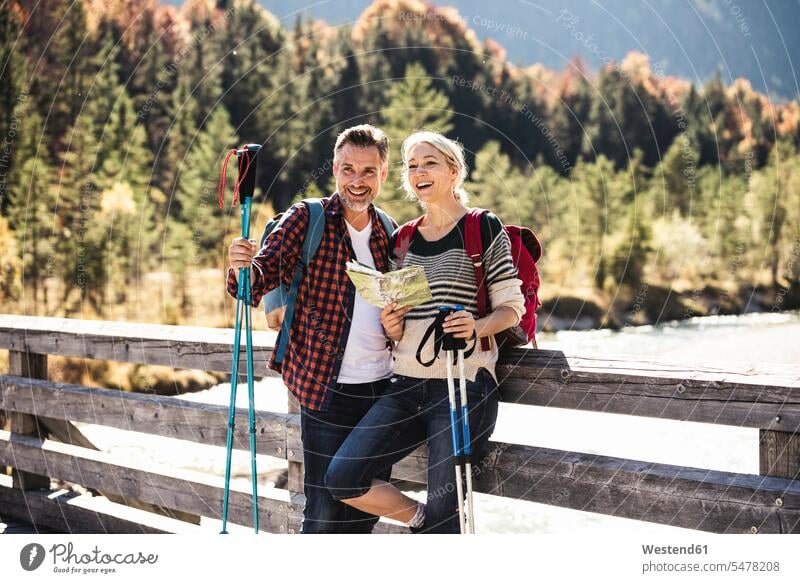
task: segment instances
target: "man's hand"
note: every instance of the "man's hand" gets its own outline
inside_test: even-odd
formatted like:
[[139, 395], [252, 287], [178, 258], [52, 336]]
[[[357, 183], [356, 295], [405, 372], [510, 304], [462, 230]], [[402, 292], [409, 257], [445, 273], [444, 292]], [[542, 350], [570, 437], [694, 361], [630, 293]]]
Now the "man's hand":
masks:
[[404, 316], [411, 310], [412, 306], [397, 307], [397, 303], [393, 302], [382, 309], [380, 319], [388, 338], [394, 341], [398, 341], [402, 338], [404, 326]]
[[258, 249], [255, 241], [246, 239], [241, 237], [233, 240], [229, 248], [229, 255], [230, 267], [237, 270], [240, 268], [250, 268], [252, 265], [252, 260]]

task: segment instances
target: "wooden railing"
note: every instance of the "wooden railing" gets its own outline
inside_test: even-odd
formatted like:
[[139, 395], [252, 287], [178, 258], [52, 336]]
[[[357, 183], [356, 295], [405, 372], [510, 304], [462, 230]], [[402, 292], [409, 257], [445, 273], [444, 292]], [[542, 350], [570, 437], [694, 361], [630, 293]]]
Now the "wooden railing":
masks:
[[[497, 368], [503, 400], [521, 406], [538, 406], [698, 422], [759, 429], [760, 475], [752, 475], [678, 466], [492, 441], [487, 457], [478, 465], [475, 488], [478, 492], [662, 524], [721, 533], [800, 533], [800, 367], [783, 367], [779, 372], [736, 371], [609, 358], [585, 358], [548, 350], [512, 350], [502, 356]], [[10, 476], [0, 476], [0, 513], [66, 532], [181, 532], [198, 528], [199, 516], [220, 518], [223, 492], [222, 478], [172, 468], [124, 463], [96, 449], [72, 422], [82, 422], [224, 447], [226, 442], [228, 406], [200, 404], [175, 397], [141, 394], [51, 382], [47, 378], [47, 354], [227, 372], [232, 361], [232, 330], [0, 315], [0, 348], [8, 349], [10, 374], [0, 377], [1, 405], [9, 422], [0, 433], [0, 464], [13, 468]], [[286, 459], [289, 467], [287, 490], [263, 489], [259, 501], [261, 530], [276, 533], [299, 533], [302, 516], [302, 451], [298, 414], [257, 411], [257, 453]], [[232, 486], [228, 520], [234, 524], [252, 526], [251, 490]], [[427, 464], [423, 447], [394, 467], [393, 478], [424, 484]], [[256, 368], [263, 375], [275, 337], [270, 333], [254, 332]], [[238, 409], [234, 448], [249, 451], [247, 411]], [[78, 484], [101, 496], [90, 497], [66, 491], [50, 492], [51, 478]], [[402, 526], [382, 521], [376, 531], [403, 532]], [[564, 430], [581, 432], [580, 425]]]

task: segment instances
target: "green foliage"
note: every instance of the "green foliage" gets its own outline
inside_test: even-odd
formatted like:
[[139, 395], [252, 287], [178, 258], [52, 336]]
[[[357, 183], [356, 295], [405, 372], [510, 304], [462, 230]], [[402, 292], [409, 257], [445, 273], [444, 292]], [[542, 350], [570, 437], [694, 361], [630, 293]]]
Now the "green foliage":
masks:
[[390, 139], [389, 175], [383, 186], [379, 204], [396, 220], [401, 223], [419, 215], [420, 209], [408, 200], [402, 187], [401, 173], [402, 169], [401, 147], [404, 139], [416, 130], [434, 130], [446, 134], [452, 129], [452, 114], [447, 97], [444, 93], [433, 88], [430, 78], [420, 64], [412, 63], [406, 66], [403, 79], [393, 83], [387, 93], [390, 100], [381, 113], [382, 122], [381, 126]]
[[391, 136], [390, 173], [377, 202], [401, 222], [422, 212], [401, 190], [400, 144], [414, 129], [436, 129], [463, 142], [471, 172], [466, 186], [473, 206], [489, 207], [506, 222], [532, 227], [544, 241], [543, 278], [567, 286], [615, 294], [616, 288], [647, 283], [769, 282], [779, 285], [798, 281], [800, 238], [800, 116], [795, 103], [773, 104], [740, 81], [727, 87], [719, 74], [700, 87], [611, 65], [594, 74], [576, 62], [564, 73], [510, 66], [495, 43], [478, 44], [450, 12], [435, 13], [442, 17], [411, 21], [391, 15], [330, 29], [301, 16], [287, 28], [255, 1], [209, 2], [195, 10], [171, 14], [137, 0], [135, 24], [108, 10], [88, 24], [85, 1], [40, 7], [19, 41], [22, 13], [15, 1], [0, 8], [0, 137], [9, 139], [0, 162], [0, 249], [0, 293], [9, 302], [30, 286], [34, 303], [41, 301], [46, 277], [57, 277], [63, 285], [58, 308], [106, 313], [109, 303], [126, 301], [144, 273], [164, 265], [174, 274], [173, 316], [177, 322], [192, 308], [187, 284], [193, 269], [221, 266], [232, 214], [217, 208], [215, 189], [224, 152], [245, 142], [261, 143], [258, 186], [278, 212], [300, 197], [327, 196], [335, 187], [328, 169], [336, 134], [348, 126], [368, 121], [379, 125]]
[[664, 189], [664, 205], [661, 212], [670, 213], [675, 209], [683, 216], [689, 216], [698, 203], [695, 199], [697, 195], [696, 185], [699, 156], [687, 133], [678, 136], [667, 151], [656, 170], [657, 179], [661, 181]]
[[[222, 253], [220, 235], [224, 229], [225, 212], [219, 209], [216, 192], [221, 164], [224, 155], [229, 149], [237, 147], [235, 133], [230, 123], [228, 114], [224, 107], [218, 107], [212, 113], [203, 130], [199, 132], [190, 147], [178, 178], [177, 195], [174, 201], [175, 210], [171, 214], [178, 217], [180, 224], [187, 226], [196, 247], [195, 252], [198, 263], [204, 265], [217, 265]], [[232, 158], [234, 166], [236, 158]]]
[[15, 239], [8, 226], [8, 222], [4, 217], [0, 217], [0, 301], [5, 302], [19, 299], [21, 291], [22, 262], [19, 258]]

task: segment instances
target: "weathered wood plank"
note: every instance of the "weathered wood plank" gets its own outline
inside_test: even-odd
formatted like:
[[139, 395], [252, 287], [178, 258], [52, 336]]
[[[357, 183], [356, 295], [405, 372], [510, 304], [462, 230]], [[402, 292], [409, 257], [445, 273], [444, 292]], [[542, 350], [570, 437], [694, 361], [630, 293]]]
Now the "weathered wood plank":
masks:
[[741, 366], [734, 362], [726, 362], [722, 365], [705, 362], [677, 362], [634, 355], [619, 354], [596, 356], [569, 355], [559, 350], [530, 349], [518, 348], [504, 350], [498, 359], [498, 367], [504, 371], [503, 377], [510, 373], [519, 368], [526, 370], [544, 370], [557, 371], [559, 377], [564, 372], [576, 371], [683, 379], [690, 378], [728, 383], [761, 384], [796, 387], [800, 386], [799, 366], [794, 364], [761, 363], [756, 369], [751, 366]]
[[[220, 519], [223, 497], [223, 479], [205, 474], [155, 465], [135, 467], [117, 462], [108, 454], [51, 441], [47, 441], [0, 431], [0, 462], [33, 472], [49, 471], [54, 477], [118, 495], [124, 499], [128, 497], [173, 509]], [[279, 533], [286, 532], [289, 503], [277, 494], [269, 496], [259, 495], [259, 525], [261, 530]], [[240, 488], [232, 482], [230, 489], [228, 519], [231, 523], [252, 525], [252, 493], [250, 488]]]
[[[758, 370], [728, 366], [723, 368], [691, 363], [682, 365], [630, 357], [579, 357], [558, 351], [517, 349], [503, 352], [498, 364], [501, 392], [505, 402], [731, 425], [789, 432], [800, 431], [800, 365], [760, 366]], [[0, 319], [0, 347], [36, 352], [166, 365], [227, 372], [231, 368], [233, 330], [3, 315]], [[270, 374], [265, 367], [276, 337], [273, 332], [254, 332], [258, 375]]]
[[[25, 377], [32, 379], [47, 379], [47, 355], [15, 350], [9, 350], [9, 371], [20, 378]], [[15, 411], [10, 413], [10, 430], [21, 435], [31, 435], [43, 439], [48, 437], [47, 431], [38, 421], [32, 412], [21, 412]], [[45, 471], [42, 475], [22, 471], [12, 467], [13, 488], [18, 488], [24, 490], [33, 490], [41, 488], [49, 488], [50, 479]]]
[[504, 353], [498, 362], [497, 373], [504, 402], [719, 424], [793, 432], [800, 431], [800, 366], [778, 366], [758, 371], [733, 371], [700, 365], [686, 365], [615, 358], [594, 358], [567, 356], [557, 351], [515, 349]]
[[800, 482], [784, 479], [706, 470], [526, 446], [492, 443], [489, 454], [476, 469], [475, 491], [580, 510], [693, 529], [721, 533], [743, 533], [755, 531], [765, 533], [800, 533]]
[[[800, 532], [800, 481], [697, 469], [490, 441], [488, 453], [475, 467], [475, 491], [575, 509], [713, 532], [750, 532], [753, 526], [761, 532]], [[427, 454], [425, 447], [421, 447], [393, 467], [392, 478], [422, 484], [426, 482]], [[288, 437], [288, 449], [300, 447], [299, 441]]]
[[286, 422], [286, 456], [289, 461], [287, 487], [293, 507], [299, 508], [299, 519], [296, 512], [289, 516], [288, 529], [289, 534], [301, 533], [302, 513], [305, 504], [304, 491], [304, 460], [300, 424], [300, 406], [298, 401], [289, 390], [287, 390], [288, 410], [290, 414]]
[[22, 520], [17, 519], [13, 517], [4, 518], [0, 518], [0, 534], [24, 534], [28, 535], [37, 534], [62, 534], [60, 531], [54, 530], [43, 525], [33, 525]]
[[[234, 329], [225, 329], [92, 320], [9, 315], [0, 315], [0, 348], [56, 355], [157, 365], [230, 373], [233, 354]], [[253, 352], [255, 371], [258, 377], [275, 375], [266, 368], [276, 337], [276, 333], [253, 330]], [[245, 351], [242, 347], [240, 371], [246, 371]]]
[[[0, 408], [47, 417], [101, 425], [222, 447], [226, 447], [229, 406], [198, 403], [173, 397], [135, 393], [99, 388], [92, 388], [55, 382], [0, 375]], [[286, 414], [263, 411], [256, 411], [256, 453], [286, 459]], [[249, 433], [248, 410], [237, 407], [233, 447], [249, 452]]]
[[128, 534], [193, 533], [201, 532], [198, 527], [182, 521], [159, 516], [143, 510], [132, 509], [112, 502], [106, 499], [62, 490], [56, 492], [45, 490], [21, 491], [4, 486], [0, 479], [0, 504], [3, 519], [14, 518], [31, 524], [31, 529], [76, 534], [93, 534], [116, 533]]
[[[800, 483], [784, 479], [719, 472], [494, 442], [489, 454], [476, 468], [475, 491], [581, 510], [713, 532], [744, 532], [789, 533], [800, 532]], [[85, 453], [71, 447], [21, 436], [0, 435], [0, 460], [9, 460], [11, 446], [17, 463], [32, 471], [47, 466], [59, 477], [105, 487], [116, 484], [120, 495], [156, 500], [167, 506], [215, 514], [221, 502], [221, 488], [214, 488], [205, 477], [199, 480], [159, 474], [153, 469], [147, 472], [123, 467], [106, 460], [96, 460], [94, 452]], [[232, 522], [247, 524], [250, 513], [248, 492], [231, 492]], [[278, 510], [286, 528], [298, 529], [302, 506], [302, 495], [295, 495], [292, 505], [287, 504]], [[418, 471], [422, 458], [410, 457], [412, 473]], [[409, 473], [398, 463], [399, 474]], [[208, 507], [210, 499], [217, 503]], [[265, 509], [260, 500], [262, 516]]]
[[[37, 418], [40, 424], [46, 428], [49, 433], [51, 439], [56, 439], [60, 442], [94, 450], [99, 450], [74, 424], [69, 421], [41, 416]], [[166, 516], [182, 521], [200, 525], [200, 516], [167, 508], [132, 499], [125, 500], [113, 494], [94, 489], [88, 490], [93, 494], [106, 497], [111, 503], [126, 504], [131, 507]]]
[[759, 435], [759, 471], [761, 475], [781, 477], [800, 481], [800, 433], [791, 433], [780, 431], [770, 431], [760, 430]]

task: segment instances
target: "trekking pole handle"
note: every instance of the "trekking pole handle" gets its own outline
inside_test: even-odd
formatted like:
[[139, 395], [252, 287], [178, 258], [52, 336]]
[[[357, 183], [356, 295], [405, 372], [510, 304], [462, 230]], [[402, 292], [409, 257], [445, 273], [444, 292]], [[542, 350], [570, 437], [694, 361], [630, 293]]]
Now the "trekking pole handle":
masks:
[[239, 173], [238, 186], [238, 191], [240, 198], [252, 198], [254, 191], [256, 174], [255, 159], [261, 148], [261, 144], [247, 144], [236, 151], [238, 162]]
[[[452, 352], [465, 349], [467, 345], [466, 339], [460, 338], [455, 338], [449, 333], [442, 332], [442, 349], [448, 351]], [[439, 306], [439, 313], [442, 324], [444, 324], [444, 319], [451, 314], [465, 309], [463, 305], [456, 305], [452, 306]]]

